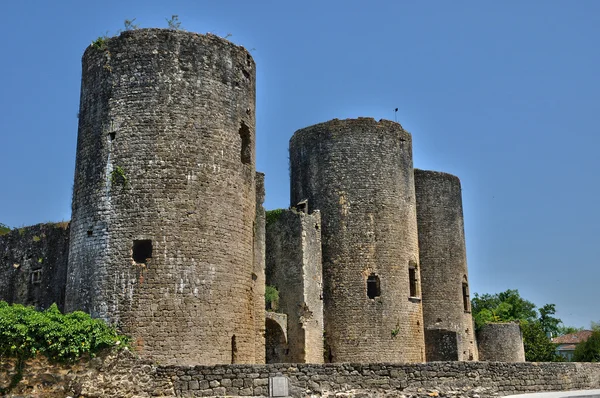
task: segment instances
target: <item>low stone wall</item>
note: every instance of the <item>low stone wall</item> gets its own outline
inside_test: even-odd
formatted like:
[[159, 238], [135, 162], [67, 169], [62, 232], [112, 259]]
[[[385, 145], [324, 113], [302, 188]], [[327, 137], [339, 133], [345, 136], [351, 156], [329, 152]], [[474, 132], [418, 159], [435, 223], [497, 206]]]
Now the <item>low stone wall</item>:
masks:
[[[489, 362], [436, 362], [421, 364], [291, 364], [192, 366], [161, 366], [136, 359], [133, 354], [125, 351], [118, 354], [81, 362], [70, 366], [51, 364], [42, 359], [30, 360], [24, 368], [23, 379], [7, 396], [63, 397], [68, 396], [103, 397], [128, 396], [144, 397], [149, 396], [269, 396], [269, 377], [286, 375], [289, 379], [289, 394], [295, 397], [437, 397], [494, 397], [527, 392], [558, 391], [600, 388], [600, 364], [586, 363], [511, 363]], [[10, 381], [14, 362], [0, 359], [0, 387], [6, 387]]]

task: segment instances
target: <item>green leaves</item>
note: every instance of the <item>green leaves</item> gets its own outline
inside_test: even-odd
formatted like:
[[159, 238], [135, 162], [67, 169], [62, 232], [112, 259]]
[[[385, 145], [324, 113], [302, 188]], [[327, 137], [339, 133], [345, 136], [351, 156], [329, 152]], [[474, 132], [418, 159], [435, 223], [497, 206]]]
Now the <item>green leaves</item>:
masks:
[[267, 225], [271, 223], [276, 222], [284, 211], [284, 209], [276, 209], [272, 210], [268, 210], [265, 212], [266, 218], [266, 223]]
[[[536, 320], [538, 316], [535, 304], [520, 297], [518, 290], [511, 289], [493, 295], [489, 294], [478, 295], [477, 292], [472, 300], [472, 311], [477, 329], [486, 324], [492, 322], [523, 321], [532, 321]], [[545, 305], [542, 309], [547, 309], [548, 305]], [[545, 314], [550, 314], [550, 311]]]
[[269, 310], [275, 310], [278, 308], [279, 296], [279, 292], [276, 287], [267, 285], [265, 289], [265, 300], [266, 308]]
[[558, 333], [561, 320], [552, 316], [555, 312], [555, 304], [547, 304], [537, 310], [535, 304], [522, 298], [517, 290], [508, 290], [495, 294], [485, 294], [481, 295], [475, 294], [472, 300], [472, 313], [477, 330], [487, 323], [519, 321], [523, 335], [526, 360], [538, 362], [557, 361], [561, 359], [555, 354], [555, 345], [551, 341], [549, 335]]
[[538, 320], [530, 322], [525, 321], [521, 322], [521, 327], [523, 338], [526, 360], [532, 362], [550, 362], [563, 360], [561, 359], [563, 358], [556, 354], [556, 344], [553, 344], [545, 331], [541, 321]]
[[591, 336], [584, 342], [579, 343], [576, 347], [573, 358], [574, 361], [581, 362], [600, 362], [600, 330], [594, 329]]
[[11, 229], [7, 225], [0, 223], [0, 236], [4, 235], [9, 233]]
[[37, 311], [31, 307], [26, 307], [18, 304], [10, 305], [0, 300], [0, 355], [21, 358], [28, 358], [40, 353], [45, 355], [51, 359], [61, 361], [71, 361], [76, 360], [85, 354], [93, 356], [102, 349], [126, 344], [128, 340], [125, 336], [119, 335], [116, 329], [108, 326], [101, 320], [92, 318], [87, 314], [78, 311], [64, 315], [60, 312], [55, 304], [43, 312]]

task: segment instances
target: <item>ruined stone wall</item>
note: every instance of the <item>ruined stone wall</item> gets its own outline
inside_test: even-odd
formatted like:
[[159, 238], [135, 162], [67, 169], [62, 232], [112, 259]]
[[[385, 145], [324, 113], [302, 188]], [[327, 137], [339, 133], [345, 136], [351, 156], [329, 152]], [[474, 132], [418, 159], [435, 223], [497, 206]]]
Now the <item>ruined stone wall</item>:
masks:
[[271, 220], [267, 225], [267, 258], [266, 279], [268, 285], [276, 287], [279, 292], [278, 311], [287, 315], [287, 346], [283, 356], [279, 354], [279, 348], [272, 345], [278, 341], [273, 337], [267, 349], [267, 362], [323, 363], [323, 315], [322, 282], [321, 241], [320, 229], [321, 225], [320, 213], [316, 211], [311, 214], [307, 214], [293, 210], [283, 210], [277, 219]]
[[479, 359], [482, 361], [525, 362], [525, 355], [522, 334], [519, 323], [491, 323], [483, 326], [477, 333], [477, 341], [479, 352]]
[[420, 300], [416, 211], [413, 172], [411, 136], [400, 124], [384, 120], [377, 122], [371, 118], [334, 120], [302, 129], [296, 132], [290, 140], [291, 192], [291, 205], [307, 199], [309, 208], [321, 210], [322, 228], [324, 317], [328, 362], [367, 362], [371, 361], [416, 362], [425, 360], [421, 304]]
[[[193, 397], [198, 396], [269, 396], [269, 377], [284, 376], [289, 379], [289, 394], [293, 397], [354, 397], [412, 397], [416, 398], [445, 397], [494, 397], [522, 393], [600, 388], [600, 363], [513, 363], [491, 362], [438, 362], [423, 364], [293, 364], [194, 366], [165, 366], [137, 360], [130, 354], [122, 353], [117, 356], [103, 357], [69, 366], [49, 363], [44, 359], [31, 360], [24, 366], [24, 378], [11, 392], [14, 396], [49, 397], [80, 396], [109, 397], [134, 396], [138, 397], [161, 396]], [[14, 371], [14, 361], [0, 359], [0, 388], [7, 386]]]
[[62, 312], [64, 310], [65, 288], [68, 258], [69, 232], [69, 222], [60, 223], [48, 223], [14, 229], [7, 234], [0, 237], [0, 300], [18, 304], [30, 305], [42, 310], [55, 303]]
[[459, 178], [449, 174], [415, 169], [414, 170], [422, 294], [423, 315], [425, 334], [426, 356], [427, 361], [443, 361], [454, 360], [465, 361], [478, 359], [473, 322], [470, 305], [461, 187]]
[[266, 225], [265, 210], [263, 206], [265, 196], [264, 173], [256, 172], [256, 218], [254, 226], [254, 268], [252, 278], [253, 282], [254, 302], [255, 353], [255, 363], [265, 363], [265, 265], [266, 235], [265, 231]]
[[142, 356], [165, 363], [255, 363], [255, 297], [252, 276], [254, 265], [254, 225], [256, 218], [255, 162], [255, 62], [246, 50], [216, 36], [164, 29], [138, 29], [91, 45], [84, 53], [73, 201], [66, 308], [83, 310], [119, 326], [124, 333], [134, 336], [133, 343]]

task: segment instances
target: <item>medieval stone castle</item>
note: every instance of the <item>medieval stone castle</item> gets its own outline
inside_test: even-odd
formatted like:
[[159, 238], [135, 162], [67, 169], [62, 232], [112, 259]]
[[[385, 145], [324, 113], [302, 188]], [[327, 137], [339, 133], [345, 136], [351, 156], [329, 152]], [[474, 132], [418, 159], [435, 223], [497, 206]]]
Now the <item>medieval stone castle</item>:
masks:
[[[499, 343], [520, 341], [518, 325], [500, 325], [486, 335], [487, 347], [477, 347], [471, 316], [460, 181], [450, 174], [413, 169], [411, 135], [396, 122], [369, 119], [333, 120], [296, 131], [290, 141], [290, 209], [264, 214], [264, 175], [255, 171], [255, 62], [245, 49], [216, 36], [160, 29], [127, 30], [115, 38], [95, 41], [84, 53], [71, 224], [35, 226], [16, 230], [0, 238], [0, 299], [45, 308], [55, 301], [64, 311], [82, 310], [116, 325], [131, 337], [139, 356], [168, 364], [208, 364], [286, 362], [411, 362], [492, 359], [522, 361], [522, 344], [512, 349], [494, 349]], [[280, 302], [265, 310], [266, 285], [277, 288]]]

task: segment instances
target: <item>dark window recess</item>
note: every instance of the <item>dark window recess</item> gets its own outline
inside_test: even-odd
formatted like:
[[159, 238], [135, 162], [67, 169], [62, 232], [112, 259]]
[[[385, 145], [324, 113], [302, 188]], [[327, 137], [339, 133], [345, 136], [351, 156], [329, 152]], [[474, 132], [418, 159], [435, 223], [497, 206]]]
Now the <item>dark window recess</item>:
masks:
[[240, 127], [239, 133], [241, 140], [241, 162], [244, 164], [250, 164], [252, 159], [251, 146], [250, 130], [243, 120]]
[[111, 142], [115, 139], [116, 135], [116, 133], [114, 132], [110, 132], [109, 134], [109, 138]]
[[371, 299], [375, 299], [373, 298], [378, 297], [381, 295], [380, 286], [380, 280], [378, 276], [373, 273], [371, 274], [370, 274], [367, 280], [367, 296]]
[[306, 199], [301, 201], [295, 206], [295, 207], [298, 212], [302, 212], [306, 214], [308, 213], [308, 200]]
[[236, 337], [234, 334], [231, 339], [231, 363], [234, 364], [236, 363], [237, 351]]
[[418, 287], [417, 272], [416, 267], [410, 267], [409, 270], [409, 293], [410, 297], [418, 297]]
[[467, 312], [471, 312], [468, 284], [463, 282], [462, 286], [463, 300], [464, 311]]
[[152, 240], [134, 240], [133, 243], [132, 256], [133, 260], [137, 263], [146, 263], [149, 258], [152, 258]]
[[87, 231], [87, 236], [89, 237], [93, 236], [93, 229], [92, 231], [91, 229]]
[[42, 273], [41, 269], [39, 269], [31, 272], [31, 283], [34, 284], [40, 284], [42, 280]]

